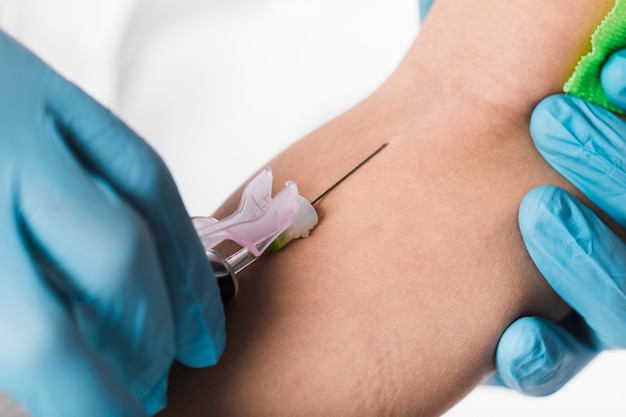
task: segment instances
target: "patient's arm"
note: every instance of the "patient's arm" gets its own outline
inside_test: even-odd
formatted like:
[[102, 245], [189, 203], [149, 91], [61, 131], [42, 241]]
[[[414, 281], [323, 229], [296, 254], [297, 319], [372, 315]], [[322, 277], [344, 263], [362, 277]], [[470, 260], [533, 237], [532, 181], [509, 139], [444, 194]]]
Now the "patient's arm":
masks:
[[228, 344], [223, 358], [216, 368], [197, 370], [178, 368], [172, 373], [169, 409], [162, 415], [271, 416], [405, 416], [441, 414], [493, 370], [493, 355], [500, 333], [516, 318], [525, 314], [542, 314], [555, 319], [566, 309], [540, 277], [527, 256], [517, 228], [516, 213], [521, 198], [531, 187], [545, 183], [568, 186], [536, 153], [527, 132], [530, 112], [539, 99], [560, 89], [596, 24], [613, 4], [607, 0], [438, 0], [417, 41], [395, 74], [376, 93], [355, 108], [306, 137], [271, 162], [278, 187], [288, 178], [296, 181], [303, 195], [313, 198], [381, 144], [389, 142], [389, 146], [318, 203], [322, 221], [309, 239], [294, 242], [281, 252], [264, 257], [244, 274], [239, 297], [227, 305]]

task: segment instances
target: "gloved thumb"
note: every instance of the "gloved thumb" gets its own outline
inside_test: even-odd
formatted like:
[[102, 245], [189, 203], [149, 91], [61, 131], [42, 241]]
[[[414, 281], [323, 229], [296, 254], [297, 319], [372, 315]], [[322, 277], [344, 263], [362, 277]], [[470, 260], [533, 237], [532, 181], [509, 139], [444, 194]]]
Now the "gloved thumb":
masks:
[[502, 336], [496, 352], [496, 363], [500, 382], [504, 385], [528, 395], [543, 396], [551, 394], [557, 391], [583, 368], [596, 354], [596, 350], [580, 341], [561, 326], [539, 317], [524, 317], [513, 323]]
[[615, 53], [608, 59], [601, 72], [600, 81], [605, 93], [610, 100], [614, 104], [621, 110], [626, 111], [626, 49]]

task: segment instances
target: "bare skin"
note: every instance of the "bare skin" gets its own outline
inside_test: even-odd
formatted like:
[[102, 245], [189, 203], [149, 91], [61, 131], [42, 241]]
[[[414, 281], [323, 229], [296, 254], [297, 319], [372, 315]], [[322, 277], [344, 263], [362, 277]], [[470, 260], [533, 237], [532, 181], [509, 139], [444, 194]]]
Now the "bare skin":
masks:
[[[296, 181], [304, 197], [313, 198], [382, 143], [390, 145], [319, 203], [320, 224], [309, 239], [298, 241], [256, 263], [242, 278], [240, 296], [226, 306], [228, 346], [218, 367], [196, 370], [179, 367], [172, 372], [169, 407], [161, 416], [438, 416], [494, 371], [494, 351], [502, 331], [521, 315], [538, 314], [553, 319], [562, 316], [567, 308], [541, 278], [526, 253], [517, 226], [517, 209], [523, 195], [536, 185], [551, 183], [573, 190], [535, 151], [527, 129], [531, 110], [541, 98], [559, 91], [597, 24], [614, 3], [607, 0], [476, 0], [470, 1], [438, 0], [412, 49], [393, 76], [367, 100], [290, 147], [271, 162], [278, 189], [287, 178]], [[227, 202], [221, 213], [229, 212], [236, 197]]]

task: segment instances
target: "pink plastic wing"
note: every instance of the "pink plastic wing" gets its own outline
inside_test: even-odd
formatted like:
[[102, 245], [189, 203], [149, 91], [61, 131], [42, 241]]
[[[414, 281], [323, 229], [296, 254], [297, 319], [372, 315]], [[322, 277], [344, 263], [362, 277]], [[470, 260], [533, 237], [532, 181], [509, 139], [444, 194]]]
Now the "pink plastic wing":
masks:
[[265, 167], [261, 172], [251, 179], [244, 189], [238, 208], [233, 214], [221, 220], [217, 220], [210, 217], [196, 217], [192, 219], [197, 232], [206, 250], [214, 248], [218, 244], [225, 240], [231, 240], [246, 248], [255, 256], [259, 257], [275, 239], [291, 225], [292, 218], [298, 208], [298, 197], [299, 193], [295, 182], [288, 181], [285, 186], [273, 199], [271, 195], [273, 175], [270, 167]]

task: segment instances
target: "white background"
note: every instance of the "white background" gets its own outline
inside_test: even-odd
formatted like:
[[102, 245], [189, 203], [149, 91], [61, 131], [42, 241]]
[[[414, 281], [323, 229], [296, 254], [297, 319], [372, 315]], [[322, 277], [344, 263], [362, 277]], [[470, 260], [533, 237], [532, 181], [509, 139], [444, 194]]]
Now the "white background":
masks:
[[[174, 174], [191, 215], [207, 215], [238, 185], [284, 147], [366, 96], [384, 80], [399, 62], [418, 30], [417, 0], [53, 0], [0, 0], [0, 25], [38, 53], [54, 67], [117, 112], [161, 153]], [[626, 353], [612, 352], [601, 356], [561, 392], [548, 398], [532, 399], [498, 388], [480, 387], [446, 416], [625, 416], [620, 400], [624, 394], [621, 372], [626, 371]], [[0, 417], [27, 415], [8, 400], [0, 398]]]

